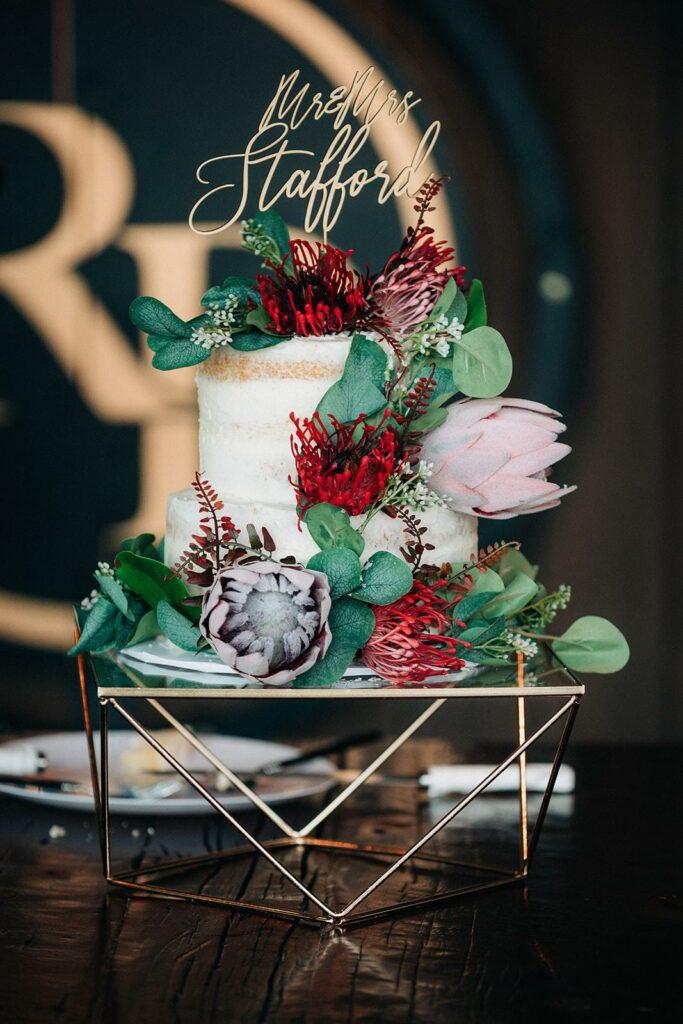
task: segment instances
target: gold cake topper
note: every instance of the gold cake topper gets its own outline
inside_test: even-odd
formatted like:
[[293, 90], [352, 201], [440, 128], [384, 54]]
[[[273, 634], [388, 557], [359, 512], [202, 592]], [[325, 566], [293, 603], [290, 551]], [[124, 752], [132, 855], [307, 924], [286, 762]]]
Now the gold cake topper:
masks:
[[[258, 211], [265, 212], [281, 200], [297, 198], [305, 201], [304, 229], [310, 233], [320, 231], [324, 241], [338, 220], [347, 199], [354, 198], [370, 185], [377, 185], [377, 202], [382, 205], [393, 197], [415, 194], [428, 176], [419, 170], [432, 153], [440, 132], [440, 121], [433, 121], [423, 133], [408, 163], [392, 175], [387, 160], [380, 160], [371, 168], [351, 166], [368, 143], [373, 123], [380, 117], [392, 118], [399, 125], [404, 124], [411, 109], [422, 101], [409, 90], [401, 95], [395, 88], [387, 89], [383, 78], [373, 82], [375, 68], [371, 64], [362, 72], [356, 72], [350, 85], [334, 87], [326, 96], [320, 92], [313, 93], [310, 82], [300, 84], [300, 69], [282, 76], [254, 134], [242, 151], [211, 157], [197, 167], [197, 180], [206, 186], [213, 183], [206, 170], [226, 161], [238, 161], [234, 180], [216, 183], [196, 201], [188, 218], [190, 228], [197, 234], [216, 234], [229, 228], [245, 215], [254, 188], [252, 169], [263, 164], [267, 171], [258, 191]], [[303, 123], [328, 119], [334, 135], [320, 158], [314, 150], [296, 147], [291, 141]], [[198, 220], [208, 200], [222, 194], [231, 208], [218, 226], [200, 226]], [[356, 128], [349, 123], [349, 116], [361, 122]]]

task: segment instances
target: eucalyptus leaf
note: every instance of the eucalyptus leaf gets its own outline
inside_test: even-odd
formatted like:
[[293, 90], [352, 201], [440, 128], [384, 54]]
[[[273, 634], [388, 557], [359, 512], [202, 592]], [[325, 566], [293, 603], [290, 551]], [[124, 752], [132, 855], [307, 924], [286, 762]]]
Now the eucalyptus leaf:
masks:
[[361, 534], [352, 527], [349, 515], [345, 510], [328, 503], [320, 503], [309, 508], [303, 516], [303, 520], [313, 539], [321, 550], [339, 547], [348, 548], [358, 556], [362, 553], [364, 546], [364, 540]]
[[344, 596], [359, 587], [361, 583], [361, 564], [357, 554], [353, 551], [346, 547], [331, 547], [317, 553], [307, 562], [307, 568], [324, 573], [327, 577], [330, 585], [331, 595], [333, 599]]
[[411, 589], [413, 582], [411, 569], [402, 559], [387, 551], [379, 551], [372, 555], [363, 567], [361, 586], [350, 595], [359, 601], [382, 606], [391, 604], [406, 594]]
[[[506, 620], [504, 615], [487, 624], [473, 625], [462, 631], [456, 634], [459, 639], [471, 643], [473, 647], [478, 646], [490, 640], [497, 638], [506, 629]], [[470, 651], [465, 650], [462, 655], [465, 659], [470, 660]]]
[[266, 235], [274, 241], [278, 248], [281, 258], [290, 252], [289, 244], [290, 240], [288, 228], [282, 216], [271, 209], [266, 211], [259, 211], [252, 219], [254, 223], [262, 227]]
[[126, 646], [130, 647], [151, 638], [160, 632], [155, 609], [149, 609], [139, 620], [132, 636], [127, 642]]
[[506, 584], [509, 583], [514, 576], [521, 572], [528, 576], [531, 580], [536, 580], [539, 568], [539, 565], [532, 565], [526, 558], [521, 551], [516, 548], [512, 547], [506, 550], [499, 563], [499, 572], [501, 577]]
[[512, 359], [505, 340], [499, 332], [490, 327], [482, 326], [466, 333], [456, 342], [453, 357], [453, 378], [459, 390], [471, 397], [493, 397], [499, 395], [509, 384], [512, 373]]
[[465, 323], [465, 332], [467, 332], [487, 324], [487, 311], [482, 282], [478, 279], [473, 279], [467, 297], [467, 313]]
[[317, 410], [321, 417], [332, 416], [342, 423], [353, 422], [359, 415], [364, 414], [369, 417], [386, 409], [387, 402], [384, 392], [384, 375], [387, 363], [387, 357], [377, 342], [358, 333], [353, 338], [341, 379], [331, 386], [320, 401]]
[[136, 327], [149, 334], [163, 337], [180, 339], [189, 338], [192, 328], [176, 315], [170, 308], [160, 301], [150, 296], [138, 296], [131, 304], [129, 310], [129, 316]]
[[536, 595], [538, 591], [538, 585], [524, 573], [519, 571], [509, 582], [502, 593], [497, 594], [493, 599], [480, 610], [480, 614], [486, 619], [490, 621], [500, 616], [509, 617], [513, 616], [528, 604]]
[[568, 668], [579, 672], [600, 673], [613, 673], [623, 668], [629, 660], [630, 654], [628, 643], [619, 629], [605, 618], [594, 616], [585, 616], [575, 621], [562, 636], [551, 643], [552, 650]]
[[232, 348], [239, 351], [254, 351], [276, 345], [286, 340], [283, 336], [265, 333], [260, 330], [248, 330], [233, 334], [231, 344]]
[[129, 606], [129, 602], [121, 583], [113, 576], [101, 573], [95, 573], [95, 579], [99, 586], [100, 590], [116, 607], [125, 617], [131, 621], [133, 620], [133, 616]]
[[198, 364], [207, 360], [213, 351], [191, 341], [179, 340], [170, 340], [156, 349], [152, 362], [153, 367], [160, 370], [173, 370]]
[[184, 616], [165, 600], [160, 600], [156, 607], [156, 616], [159, 628], [170, 641], [183, 650], [194, 652], [202, 640], [202, 636], [197, 626], [191, 624]]
[[447, 313], [455, 300], [458, 290], [455, 280], [451, 277], [447, 282], [435, 303], [430, 314], [429, 320], [435, 320], [440, 316]]
[[331, 686], [340, 679], [351, 664], [358, 650], [366, 644], [375, 626], [374, 614], [368, 606], [344, 596], [333, 602], [328, 621], [332, 635], [332, 640], [325, 656], [310, 669], [295, 680], [294, 686], [298, 688]]
[[259, 293], [252, 282], [244, 278], [233, 276], [225, 278], [221, 284], [209, 288], [202, 297], [200, 305], [212, 309], [225, 309], [232, 298], [236, 298], [240, 304], [246, 306], [248, 299], [259, 302]]
[[69, 651], [70, 656], [84, 652], [99, 653], [110, 649], [114, 646], [118, 609], [105, 597], [101, 595], [88, 613], [81, 630], [79, 641]]

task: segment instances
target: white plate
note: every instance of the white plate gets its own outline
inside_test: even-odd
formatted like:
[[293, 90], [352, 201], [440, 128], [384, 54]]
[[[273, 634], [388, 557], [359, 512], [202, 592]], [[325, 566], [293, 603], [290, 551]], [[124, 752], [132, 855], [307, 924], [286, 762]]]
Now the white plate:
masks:
[[[208, 748], [228, 766], [239, 774], [257, 771], [263, 765], [297, 753], [296, 748], [287, 745], [254, 739], [216, 734], [202, 734], [201, 738]], [[86, 739], [83, 732], [43, 734], [35, 738], [35, 747], [47, 755], [48, 767], [45, 776], [90, 784]], [[268, 804], [275, 805], [322, 794], [331, 788], [334, 780], [317, 778], [309, 782], [299, 773], [326, 774], [333, 770], [333, 764], [326, 758], [316, 758], [297, 767], [297, 777], [272, 776], [260, 784], [257, 791]], [[137, 815], [197, 815], [211, 812], [211, 808], [199, 794], [184, 788], [181, 793], [163, 798], [110, 796], [110, 809], [114, 814]], [[42, 805], [88, 812], [93, 809], [92, 795], [30, 790], [0, 781], [0, 792]], [[122, 757], [131, 747], [149, 749], [143, 739], [133, 732], [116, 730], [109, 733], [110, 790], [114, 792], [119, 782], [129, 785], [132, 781], [123, 768]], [[240, 794], [231, 791], [217, 796], [224, 808], [230, 811], [246, 810], [252, 806], [251, 802]], [[210, 769], [210, 765], [198, 752], [191, 750], [181, 761], [191, 771]], [[15, 746], [25, 747], [27, 738], [2, 743], [3, 749], [10, 751]], [[148, 774], [143, 782], [154, 781]], [[99, 746], [99, 736], [96, 736], [96, 751]]]

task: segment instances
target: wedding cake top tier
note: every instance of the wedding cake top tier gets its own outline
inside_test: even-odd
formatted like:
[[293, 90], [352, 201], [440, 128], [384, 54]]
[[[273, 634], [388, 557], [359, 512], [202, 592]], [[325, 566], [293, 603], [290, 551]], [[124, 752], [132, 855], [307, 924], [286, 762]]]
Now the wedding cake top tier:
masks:
[[281, 344], [251, 352], [240, 352], [228, 347], [215, 352], [197, 371], [200, 462], [201, 470], [223, 496], [240, 501], [258, 501], [294, 506], [294, 494], [290, 480], [296, 473], [291, 448], [292, 423], [290, 413], [308, 415], [314, 410], [329, 387], [341, 377], [350, 346], [350, 334], [317, 338], [292, 338]]

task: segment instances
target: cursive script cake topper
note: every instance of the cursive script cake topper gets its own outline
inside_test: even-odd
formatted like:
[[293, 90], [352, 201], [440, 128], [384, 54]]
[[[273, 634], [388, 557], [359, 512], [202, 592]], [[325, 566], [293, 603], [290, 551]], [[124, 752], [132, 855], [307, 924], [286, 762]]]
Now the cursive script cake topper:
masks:
[[[375, 68], [370, 66], [362, 72], [356, 72], [350, 85], [334, 87], [327, 95], [313, 91], [309, 82], [301, 83], [299, 69], [282, 76], [254, 134], [242, 151], [215, 156], [203, 162], [196, 170], [197, 180], [204, 185], [213, 185], [195, 203], [188, 218], [190, 227], [196, 234], [215, 234], [225, 230], [242, 218], [254, 191], [253, 169], [263, 165], [265, 175], [258, 188], [258, 210], [264, 212], [283, 199], [302, 199], [305, 203], [304, 228], [309, 233], [319, 231], [324, 241], [338, 220], [347, 199], [357, 197], [367, 186], [376, 185], [379, 205], [405, 194], [411, 196], [417, 193], [427, 177], [421, 169], [432, 153], [440, 132], [440, 121], [433, 121], [423, 133], [408, 163], [392, 175], [385, 159], [371, 167], [351, 167], [367, 145], [373, 124], [380, 116], [394, 119], [398, 125], [404, 124], [411, 109], [422, 101], [409, 90], [402, 94], [387, 88], [383, 78], [373, 82]], [[334, 134], [320, 158], [313, 149], [298, 148], [293, 140], [302, 123], [328, 122]], [[224, 197], [229, 203], [228, 213], [218, 226], [200, 226], [198, 219], [208, 201], [216, 196]], [[212, 184], [218, 166], [238, 169], [231, 180]], [[355, 118], [360, 124], [351, 125], [348, 118]]]

